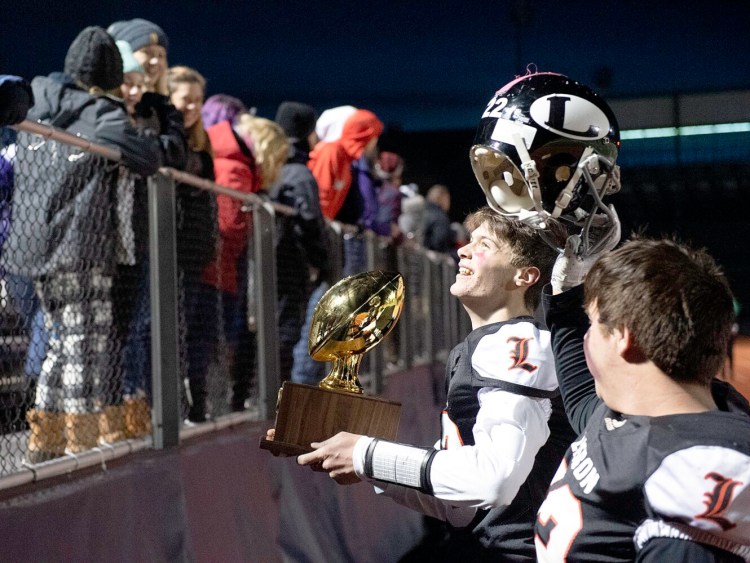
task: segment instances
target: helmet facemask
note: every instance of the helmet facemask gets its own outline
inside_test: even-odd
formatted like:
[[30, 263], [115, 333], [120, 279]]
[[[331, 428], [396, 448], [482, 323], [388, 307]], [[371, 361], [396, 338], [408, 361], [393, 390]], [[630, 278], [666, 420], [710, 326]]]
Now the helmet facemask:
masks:
[[[545, 221], [549, 218], [557, 219], [571, 226], [581, 229], [580, 234], [582, 241], [580, 251], [583, 256], [597, 252], [596, 245], [590, 247], [589, 240], [602, 240], [607, 237], [593, 236], [596, 230], [613, 224], [613, 212], [603, 202], [604, 197], [620, 191], [620, 168], [609, 159], [596, 153], [592, 147], [586, 147], [573, 171], [567, 166], [555, 167], [555, 179], [558, 184], [564, 182], [564, 186], [547, 206], [552, 211], [547, 211], [542, 200], [542, 180], [536, 165], [520, 137], [514, 145], [521, 159], [523, 173], [506, 154], [484, 146], [474, 146], [471, 150], [471, 164], [476, 177], [485, 195], [488, 205], [499, 214], [514, 218], [543, 231], [546, 227]], [[551, 245], [562, 252], [560, 245], [556, 243]]]
[[580, 256], [589, 256], [599, 252], [602, 245], [607, 243], [608, 239], [606, 232], [617, 228], [618, 219], [611, 207], [604, 204], [603, 197], [619, 192], [621, 188], [620, 177], [620, 167], [616, 165], [610, 160], [600, 155], [593, 153], [579, 163], [578, 169], [581, 170], [582, 180], [587, 186], [586, 195], [591, 197], [593, 203], [587, 211], [582, 206], [577, 208], [573, 214], [576, 219], [573, 224], [581, 227], [580, 237], [581, 245], [578, 252]]

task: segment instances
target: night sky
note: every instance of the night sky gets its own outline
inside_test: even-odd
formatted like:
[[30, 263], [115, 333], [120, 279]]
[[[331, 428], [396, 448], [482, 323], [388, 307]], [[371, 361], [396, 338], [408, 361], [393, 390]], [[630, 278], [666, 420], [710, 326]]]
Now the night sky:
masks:
[[[214, 2], [137, 0], [45, 1], [18, 0], [5, 3], [0, 21], [0, 73], [14, 73], [28, 78], [62, 69], [66, 50], [79, 31], [87, 25], [107, 26], [117, 20], [141, 17], [157, 22], [170, 37], [169, 63], [193, 66], [208, 79], [208, 94], [229, 93], [258, 108], [258, 114], [272, 119], [281, 100], [295, 100], [311, 104], [319, 111], [345, 103], [373, 110], [394, 134], [381, 138], [381, 147], [401, 152], [407, 163], [403, 180], [417, 182], [423, 191], [434, 183], [447, 183], [453, 196], [452, 219], [459, 220], [485, 202], [468, 165], [468, 152], [479, 117], [495, 91], [533, 63], [538, 70], [560, 72], [591, 86], [608, 99], [750, 89], [750, 1], [594, 0], [376, 1], [223, 0]], [[740, 291], [747, 325], [750, 303], [746, 251], [729, 242], [747, 240], [747, 220], [721, 221], [708, 228], [702, 207], [695, 222], [676, 221], [675, 225], [717, 254]], [[659, 227], [664, 207], [646, 207], [654, 229]], [[623, 219], [639, 209], [620, 208]]]
[[365, 2], [336, 0], [323, 2], [270, 0], [260, 1], [202, 1], [48, 2], [20, 0], [4, 6], [0, 36], [0, 71], [30, 77], [62, 69], [66, 49], [79, 30], [93, 24], [105, 27], [116, 20], [143, 17], [160, 24], [170, 38], [169, 63], [193, 66], [207, 77], [209, 94], [223, 92], [238, 96], [264, 116], [273, 117], [277, 105], [286, 98], [310, 103], [319, 110], [346, 103], [374, 110], [386, 123], [397, 124], [407, 131], [472, 128], [493, 92], [532, 62], [540, 70], [561, 72], [592, 86], [610, 99], [643, 95], [750, 88], [750, 3], [745, 0], [705, 2], [675, 1], [581, 1], [577, 0], [424, 2], [410, 0]]

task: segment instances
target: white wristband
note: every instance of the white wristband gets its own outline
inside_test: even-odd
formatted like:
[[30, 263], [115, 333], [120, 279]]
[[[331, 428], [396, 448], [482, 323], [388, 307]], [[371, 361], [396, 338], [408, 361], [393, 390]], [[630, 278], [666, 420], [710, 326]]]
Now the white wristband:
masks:
[[429, 475], [430, 466], [437, 450], [430, 448], [423, 448], [395, 443], [376, 439], [369, 444], [365, 455], [365, 473], [368, 477], [378, 480], [418, 489], [429, 494], [433, 493]]

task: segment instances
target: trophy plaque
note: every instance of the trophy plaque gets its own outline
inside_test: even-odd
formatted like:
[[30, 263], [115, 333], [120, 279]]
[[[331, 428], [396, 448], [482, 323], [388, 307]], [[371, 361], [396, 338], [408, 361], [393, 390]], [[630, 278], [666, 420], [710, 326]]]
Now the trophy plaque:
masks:
[[358, 372], [363, 355], [379, 343], [394, 327], [402, 311], [404, 299], [403, 276], [394, 272], [372, 271], [350, 276], [340, 281], [328, 290], [317, 305], [314, 312], [308, 342], [309, 353], [314, 360], [332, 362], [332, 371], [316, 386], [285, 382], [279, 392], [274, 440], [261, 439], [260, 447], [269, 450], [275, 455], [299, 455], [313, 450], [309, 443], [322, 441], [341, 431], [392, 440], [396, 438], [401, 404], [372, 396], [366, 396], [358, 379]]

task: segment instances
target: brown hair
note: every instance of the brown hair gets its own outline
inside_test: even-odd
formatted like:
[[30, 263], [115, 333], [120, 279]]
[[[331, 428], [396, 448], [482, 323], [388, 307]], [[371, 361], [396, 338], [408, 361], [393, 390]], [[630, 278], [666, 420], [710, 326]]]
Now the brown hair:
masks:
[[[550, 282], [551, 274], [558, 252], [542, 238], [540, 231], [516, 219], [507, 217], [499, 214], [486, 205], [467, 217], [464, 223], [469, 233], [482, 225], [487, 225], [498, 241], [507, 244], [511, 252], [511, 264], [516, 267], [535, 267], [541, 272], [538, 281], [527, 289], [524, 295], [524, 303], [530, 311], [534, 311], [539, 304], [543, 286]], [[565, 240], [565, 232], [562, 226], [555, 220], [548, 220], [545, 235], [550, 241], [559, 246], [564, 246]]]
[[[175, 66], [168, 69], [167, 74], [167, 83], [169, 92], [172, 93], [180, 83], [196, 84], [200, 87], [204, 97], [206, 84], [205, 78], [197, 71], [187, 66]], [[208, 135], [205, 130], [200, 112], [197, 121], [188, 129], [186, 129], [188, 144], [189, 148], [194, 151], [201, 151], [212, 152]]]
[[734, 316], [732, 295], [727, 279], [712, 257], [704, 250], [695, 250], [674, 240], [650, 240], [636, 236], [620, 248], [602, 257], [588, 273], [585, 283], [585, 306], [595, 305], [599, 315], [599, 322], [609, 330], [628, 328], [639, 350], [669, 377], [678, 382], [708, 384], [723, 365]]

